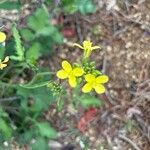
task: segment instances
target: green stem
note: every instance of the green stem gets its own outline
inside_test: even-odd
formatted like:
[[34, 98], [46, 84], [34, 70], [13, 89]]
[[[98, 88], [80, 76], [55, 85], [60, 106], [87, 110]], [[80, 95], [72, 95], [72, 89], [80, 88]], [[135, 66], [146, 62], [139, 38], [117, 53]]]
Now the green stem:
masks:
[[48, 81], [47, 81], [33, 85], [28, 84], [22, 85], [20, 84], [21, 87], [28, 89], [33, 89], [45, 86], [50, 82]]
[[12, 87], [10, 88], [15, 88], [19, 85], [17, 84], [6, 83], [1, 81], [0, 81], [0, 85], [3, 86]]

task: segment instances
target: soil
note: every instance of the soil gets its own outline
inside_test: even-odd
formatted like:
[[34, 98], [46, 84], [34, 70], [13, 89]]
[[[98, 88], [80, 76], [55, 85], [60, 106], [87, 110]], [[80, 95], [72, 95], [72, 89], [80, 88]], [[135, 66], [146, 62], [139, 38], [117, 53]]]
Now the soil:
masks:
[[[150, 25], [149, 27], [150, 19], [150, 4], [147, 0], [140, 4], [136, 1], [125, 8], [124, 4], [117, 3], [111, 10], [107, 11], [104, 6], [100, 8], [100, 4], [99, 6], [94, 14], [87, 16], [82, 16], [78, 14], [69, 16], [65, 16], [65, 21], [76, 31], [76, 36], [73, 38], [66, 38], [63, 46], [57, 48], [57, 51], [53, 57], [50, 63], [51, 68], [55, 71], [60, 68], [60, 64], [63, 59], [67, 59], [73, 63], [78, 60], [82, 52], [78, 49], [72, 47], [72, 43], [76, 42], [81, 44], [84, 39], [89, 39], [96, 45], [100, 45], [102, 50], [95, 50], [92, 55], [91, 58], [96, 61], [97, 67], [110, 77], [110, 80], [107, 86], [107, 93], [101, 97], [105, 102], [105, 107], [100, 109], [97, 116], [94, 119], [88, 126], [87, 131], [83, 133], [77, 132], [76, 134], [72, 133], [72, 134], [67, 133], [71, 128], [76, 129], [75, 125], [79, 122], [85, 110], [72, 113], [66, 105], [66, 110], [56, 115], [58, 115], [56, 123], [61, 132], [58, 142], [62, 143], [74, 145], [76, 150], [80, 150], [87, 145], [89, 150], [110, 150], [108, 149], [117, 150], [135, 150], [149, 150], [150, 148], [149, 126], [150, 120], [150, 113], [149, 109], [150, 103], [150, 94], [149, 96], [150, 85], [149, 81], [150, 75]], [[144, 98], [141, 94], [146, 92], [148, 96]], [[61, 117], [66, 116], [63, 124], [61, 119]], [[144, 84], [142, 88], [140, 85]]]

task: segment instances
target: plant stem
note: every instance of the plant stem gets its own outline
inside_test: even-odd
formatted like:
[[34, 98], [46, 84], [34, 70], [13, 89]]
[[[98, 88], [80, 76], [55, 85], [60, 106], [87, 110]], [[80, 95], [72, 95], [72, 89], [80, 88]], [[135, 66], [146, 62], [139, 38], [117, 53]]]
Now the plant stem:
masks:
[[0, 85], [3, 86], [11, 87], [12, 88], [16, 88], [18, 84], [5, 83], [5, 82], [0, 81]]

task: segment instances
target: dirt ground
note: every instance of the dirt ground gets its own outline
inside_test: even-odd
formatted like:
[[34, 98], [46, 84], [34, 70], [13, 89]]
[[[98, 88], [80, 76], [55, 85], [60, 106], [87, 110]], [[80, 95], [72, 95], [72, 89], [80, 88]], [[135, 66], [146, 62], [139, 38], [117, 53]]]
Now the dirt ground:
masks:
[[[107, 85], [107, 90], [106, 94], [99, 96], [104, 102], [104, 106], [98, 110], [98, 114], [96, 116], [88, 125], [87, 131], [83, 133], [78, 130], [76, 126], [80, 119], [83, 115], [85, 110], [74, 110], [70, 105], [66, 105], [62, 112], [57, 113], [55, 107], [51, 106], [49, 111], [45, 113], [45, 118], [50, 121], [59, 132], [59, 137], [57, 141], [49, 141], [55, 145], [52, 149], [57, 150], [63, 145], [65, 150], [79, 150], [84, 149], [87, 145], [87, 150], [150, 150], [150, 0], [143, 0], [119, 1], [113, 4], [111, 4], [110, 0], [105, 1], [101, 0], [94, 1], [97, 5], [97, 11], [93, 14], [86, 16], [82, 16], [78, 14], [64, 16], [64, 29], [68, 28], [74, 31], [71, 35], [65, 35], [64, 44], [56, 48], [54, 55], [50, 59], [46, 58], [44, 65], [49, 65], [52, 71], [57, 71], [60, 66], [60, 62], [64, 59], [69, 59], [72, 63], [78, 60], [81, 54], [81, 50], [72, 47], [72, 44], [76, 42], [81, 44], [83, 40], [89, 39], [96, 45], [100, 45], [102, 50], [95, 50], [92, 55], [91, 58], [96, 61], [97, 67], [110, 77], [110, 81]], [[70, 101], [69, 97], [66, 101]]]
[[[150, 88], [150, 1], [135, 1], [129, 5], [125, 5], [124, 3], [118, 3], [108, 11], [105, 6], [99, 3], [96, 13], [85, 17], [78, 14], [69, 16], [65, 16], [65, 25], [75, 29], [76, 35], [72, 38], [65, 38], [65, 44], [57, 49], [57, 53], [55, 55], [50, 63], [51, 68], [55, 70], [60, 67], [59, 65], [62, 59], [69, 59], [72, 63], [79, 58], [81, 51], [72, 47], [72, 43], [76, 42], [81, 43], [86, 39], [90, 39], [95, 45], [101, 45], [101, 50], [94, 51], [91, 58], [97, 62], [97, 68], [102, 69], [104, 73], [111, 77], [107, 87], [107, 90], [106, 94], [99, 97], [104, 99], [105, 107], [100, 109], [98, 114], [88, 126], [88, 130], [84, 133], [79, 133], [75, 130], [72, 134], [68, 131], [75, 128], [75, 124], [79, 123], [79, 118], [83, 115], [84, 111], [78, 111], [73, 113], [67, 105], [63, 112], [54, 115], [54, 117], [58, 116], [57, 120], [55, 123], [60, 131], [60, 137], [58, 141], [62, 143], [74, 145], [76, 150], [80, 150], [88, 143], [88, 150], [95, 150], [149, 150], [150, 148], [150, 127], [149, 129], [150, 121], [150, 94], [149, 96]], [[62, 116], [66, 116], [65, 120], [62, 124]]]

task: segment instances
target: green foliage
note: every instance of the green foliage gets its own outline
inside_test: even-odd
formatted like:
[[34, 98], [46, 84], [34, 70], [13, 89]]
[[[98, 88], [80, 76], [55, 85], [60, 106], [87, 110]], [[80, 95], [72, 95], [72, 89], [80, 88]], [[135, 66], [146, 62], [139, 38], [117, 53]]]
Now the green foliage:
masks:
[[38, 42], [34, 42], [31, 46], [26, 53], [26, 57], [27, 61], [31, 61], [32, 62], [34, 60], [36, 60], [42, 55], [40, 51], [41, 50], [41, 46]]
[[82, 106], [86, 108], [91, 107], [98, 107], [102, 105], [102, 101], [99, 99], [95, 97], [88, 94], [85, 94], [81, 96], [80, 99], [80, 103]]
[[12, 29], [15, 42], [16, 46], [15, 49], [16, 47], [16, 56], [11, 56], [11, 59], [19, 61], [23, 61], [24, 59], [24, 52], [25, 52], [24, 48], [21, 43], [21, 39], [19, 38], [21, 38], [17, 29], [16, 30], [16, 26], [12, 26], [14, 27]]
[[38, 59], [41, 55], [50, 53], [51, 52], [52, 52], [53, 45], [57, 43], [57, 44], [62, 43], [63, 36], [62, 38], [62, 36], [56, 27], [50, 24], [50, 17], [45, 7], [40, 7], [42, 8], [37, 8], [37, 10], [31, 15], [27, 18], [27, 27], [23, 28], [20, 30], [22, 37], [25, 41], [27, 43], [27, 47], [25, 47], [26, 51], [26, 59], [31, 62]]
[[12, 130], [10, 126], [9, 127], [8, 119], [8, 115], [5, 111], [4, 112], [0, 106], [0, 142], [2, 142], [4, 140], [11, 138], [12, 134]]
[[0, 139], [9, 139], [12, 135], [12, 130], [10, 126], [8, 126], [8, 124], [4, 119], [0, 118]]
[[[27, 89], [19, 87], [17, 93], [18, 95], [22, 96], [21, 107], [22, 111], [25, 111], [25, 113], [30, 113], [33, 117], [33, 115], [35, 116], [41, 112], [42, 110], [47, 109], [49, 105], [53, 100], [54, 99], [51, 93], [44, 87], [39, 88], [35, 89]], [[31, 102], [32, 104], [29, 108], [29, 104]]]
[[0, 59], [3, 59], [4, 57], [5, 50], [6, 50], [4, 45], [0, 44], [0, 53], [1, 51], [0, 55]]
[[71, 0], [73, 1], [67, 0], [62, 0], [61, 3], [61, 4], [63, 8], [66, 13], [72, 14], [78, 11], [82, 14], [84, 15], [88, 13], [91, 13], [95, 11], [95, 7], [92, 1], [90, 0]]
[[46, 141], [42, 138], [37, 138], [39, 139], [36, 139], [35, 143], [32, 144], [31, 147], [32, 145], [32, 150], [49, 150], [49, 148]]
[[13, 2], [9, 0], [10, 1], [3, 0], [5, 1], [2, 0], [0, 3], [0, 9], [12, 10], [15, 9], [20, 9], [21, 6], [19, 2]]
[[57, 134], [55, 130], [49, 126], [50, 125], [46, 122], [41, 122], [43, 123], [38, 123], [37, 125], [39, 133], [41, 136], [49, 138], [56, 138]]

